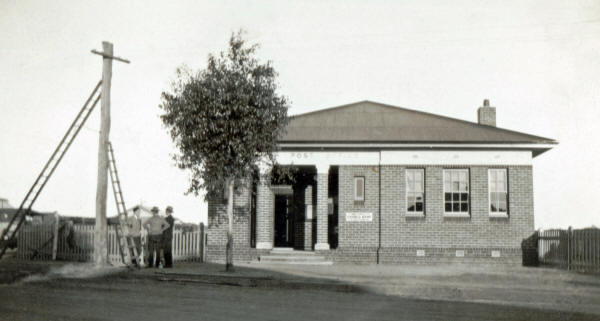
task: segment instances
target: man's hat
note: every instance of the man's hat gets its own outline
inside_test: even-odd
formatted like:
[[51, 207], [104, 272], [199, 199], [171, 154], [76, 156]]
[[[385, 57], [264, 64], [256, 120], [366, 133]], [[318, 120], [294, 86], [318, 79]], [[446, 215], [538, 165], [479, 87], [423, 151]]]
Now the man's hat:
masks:
[[166, 212], [173, 212], [173, 207], [171, 206], [167, 206], [166, 208]]
[[156, 213], [160, 212], [159, 211], [158, 207], [154, 206], [153, 208], [152, 206], [151, 212]]

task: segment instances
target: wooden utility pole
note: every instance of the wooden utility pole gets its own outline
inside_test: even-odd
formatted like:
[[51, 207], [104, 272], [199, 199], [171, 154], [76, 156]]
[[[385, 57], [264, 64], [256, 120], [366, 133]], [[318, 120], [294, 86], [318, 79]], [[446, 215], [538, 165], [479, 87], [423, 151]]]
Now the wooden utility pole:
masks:
[[100, 266], [108, 264], [108, 249], [107, 245], [108, 233], [106, 212], [107, 206], [108, 155], [107, 148], [109, 140], [110, 124], [110, 94], [112, 71], [112, 60], [114, 59], [128, 63], [130, 61], [113, 56], [113, 45], [109, 42], [102, 42], [103, 48], [103, 52], [98, 52], [92, 49], [92, 53], [103, 56], [102, 88], [101, 89], [101, 118], [98, 154], [98, 166], [96, 204], [96, 218], [94, 234], [94, 260], [95, 264]]

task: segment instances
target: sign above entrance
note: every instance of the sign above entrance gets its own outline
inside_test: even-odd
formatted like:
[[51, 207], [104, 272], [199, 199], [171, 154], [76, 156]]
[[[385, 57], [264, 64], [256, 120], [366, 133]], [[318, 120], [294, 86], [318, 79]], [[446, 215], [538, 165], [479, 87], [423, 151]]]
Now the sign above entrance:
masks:
[[331, 165], [377, 165], [379, 162], [379, 152], [351, 152], [315, 151], [303, 152], [279, 151], [274, 153], [277, 163], [281, 165], [302, 165], [325, 166], [326, 169]]
[[357, 212], [353, 213], [347, 212], [346, 214], [345, 212], [346, 222], [371, 222], [373, 219], [373, 213], [363, 212]]

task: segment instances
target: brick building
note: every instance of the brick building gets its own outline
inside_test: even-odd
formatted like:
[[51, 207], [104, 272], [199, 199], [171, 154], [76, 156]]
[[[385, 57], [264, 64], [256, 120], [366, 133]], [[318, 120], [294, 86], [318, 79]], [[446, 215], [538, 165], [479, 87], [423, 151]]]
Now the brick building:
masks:
[[[464, 262], [521, 262], [521, 241], [534, 232], [532, 159], [558, 144], [554, 140], [495, 127], [496, 110], [487, 101], [477, 110], [478, 123], [470, 122], [367, 101], [321, 110], [292, 117], [285, 135], [279, 142], [280, 149], [276, 154], [278, 167], [290, 167], [293, 174], [284, 177], [278, 174], [277, 168], [258, 168], [254, 177], [237, 184], [234, 199], [234, 259], [246, 261], [255, 260], [279, 247], [292, 248], [296, 251], [313, 251], [334, 261], [369, 262], [373, 263], [457, 261]], [[211, 199], [208, 204], [208, 233], [207, 256], [209, 261], [223, 261], [227, 224], [225, 199]]]

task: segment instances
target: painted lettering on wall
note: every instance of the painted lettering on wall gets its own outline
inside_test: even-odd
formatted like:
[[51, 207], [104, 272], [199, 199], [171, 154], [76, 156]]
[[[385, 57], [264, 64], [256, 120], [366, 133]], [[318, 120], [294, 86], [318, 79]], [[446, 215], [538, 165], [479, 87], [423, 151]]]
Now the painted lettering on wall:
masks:
[[312, 157], [312, 153], [304, 152], [295, 152], [297, 153], [292, 152], [291, 155], [292, 158], [299, 159], [307, 159]]

